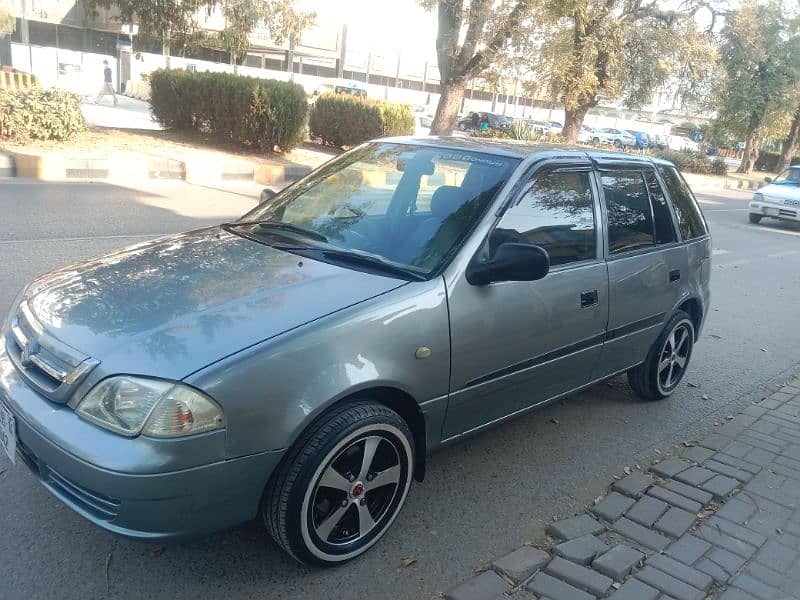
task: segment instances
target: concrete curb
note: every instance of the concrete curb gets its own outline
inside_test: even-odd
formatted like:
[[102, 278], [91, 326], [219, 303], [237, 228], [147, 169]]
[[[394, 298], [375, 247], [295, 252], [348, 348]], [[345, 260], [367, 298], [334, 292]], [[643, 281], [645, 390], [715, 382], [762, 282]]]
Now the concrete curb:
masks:
[[42, 181], [128, 179], [184, 180], [188, 183], [203, 185], [217, 184], [224, 181], [239, 181], [270, 185], [283, 185], [307, 175], [312, 168], [302, 165], [263, 165], [255, 166], [245, 161], [226, 164], [215, 157], [202, 157], [183, 160], [155, 157], [67, 157], [56, 155], [42, 155], [17, 152], [0, 153], [0, 177], [23, 177]]
[[725, 176], [726, 177], [718, 176], [704, 175], [684, 172], [683, 175], [690, 187], [696, 192], [710, 192], [723, 191], [729, 189], [748, 191], [749, 190], [756, 190], [763, 186], [764, 182], [756, 181], [746, 180]]
[[445, 592], [444, 600], [494, 600], [526, 590], [540, 597], [559, 599], [659, 600], [669, 598], [691, 600], [761, 598], [788, 598], [788, 588], [795, 588], [798, 582], [790, 572], [792, 564], [800, 564], [800, 512], [795, 507], [800, 494], [800, 375], [728, 420], [699, 442], [685, 443], [680, 455], [667, 457], [639, 471], [626, 468], [624, 476], [616, 477], [605, 496], [598, 497], [585, 513], [549, 524], [546, 531], [548, 539], [542, 548], [524, 546], [493, 562], [490, 569]]

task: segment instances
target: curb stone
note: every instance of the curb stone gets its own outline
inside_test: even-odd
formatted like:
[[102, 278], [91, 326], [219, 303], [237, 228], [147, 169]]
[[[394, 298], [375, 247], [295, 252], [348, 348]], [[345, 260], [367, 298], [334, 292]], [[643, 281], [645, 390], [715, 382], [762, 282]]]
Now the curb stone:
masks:
[[[513, 587], [495, 572], [491, 581], [509, 586], [501, 593], [444, 596], [453, 600], [500, 600], [524, 589], [540, 597], [555, 600], [610, 598], [615, 600], [800, 599], [800, 376], [700, 440], [690, 444], [678, 454], [614, 480], [606, 496], [597, 500], [586, 512], [548, 524], [547, 533], [563, 541], [544, 550], [525, 546], [494, 562], [493, 568], [514, 583]], [[521, 565], [516, 571], [502, 563]]]

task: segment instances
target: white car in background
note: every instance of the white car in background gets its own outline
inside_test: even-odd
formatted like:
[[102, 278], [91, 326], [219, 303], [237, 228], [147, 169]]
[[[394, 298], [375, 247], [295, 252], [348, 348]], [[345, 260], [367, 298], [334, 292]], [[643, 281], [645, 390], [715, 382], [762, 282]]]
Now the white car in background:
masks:
[[672, 150], [684, 150], [699, 151], [699, 147], [696, 142], [687, 137], [681, 136], [670, 135], [668, 139], [668, 147]]
[[791, 221], [800, 221], [800, 164], [788, 168], [773, 180], [769, 177], [765, 178], [767, 185], [758, 190], [749, 204], [749, 222], [757, 224], [765, 217]]
[[587, 125], [582, 125], [580, 131], [578, 135], [577, 142], [587, 144], [599, 143], [600, 139], [595, 128], [591, 127]]
[[430, 128], [432, 124], [432, 117], [427, 116], [416, 113], [414, 116], [415, 127], [414, 128], [414, 135], [418, 137], [430, 136]]
[[620, 148], [634, 146], [636, 142], [635, 137], [629, 133], [615, 128], [602, 128], [596, 130], [596, 138], [602, 143], [608, 143]]

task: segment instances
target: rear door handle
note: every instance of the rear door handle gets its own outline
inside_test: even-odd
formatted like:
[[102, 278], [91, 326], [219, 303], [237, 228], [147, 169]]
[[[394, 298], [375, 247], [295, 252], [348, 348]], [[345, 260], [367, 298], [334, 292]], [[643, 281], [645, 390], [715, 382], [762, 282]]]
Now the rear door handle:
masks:
[[669, 271], [669, 280], [670, 282], [674, 282], [680, 280], [681, 275], [679, 269], [674, 269]]
[[581, 307], [583, 308], [590, 307], [594, 305], [598, 304], [598, 294], [597, 290], [589, 290], [581, 292], [580, 297]]

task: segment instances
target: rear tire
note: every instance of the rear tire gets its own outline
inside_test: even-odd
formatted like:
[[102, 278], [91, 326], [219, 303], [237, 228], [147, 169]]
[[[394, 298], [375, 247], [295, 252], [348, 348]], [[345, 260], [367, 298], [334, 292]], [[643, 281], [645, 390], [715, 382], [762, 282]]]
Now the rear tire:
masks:
[[690, 316], [680, 309], [674, 313], [665, 326], [662, 332], [651, 347], [645, 362], [627, 371], [629, 385], [640, 398], [647, 400], [661, 400], [671, 395], [682, 379], [689, 365], [695, 338], [695, 328]]
[[299, 562], [310, 565], [331, 566], [348, 561], [365, 552], [379, 540], [392, 524], [402, 508], [411, 483], [414, 461], [413, 436], [407, 424], [396, 412], [381, 404], [360, 400], [336, 406], [312, 423], [288, 452], [265, 491], [263, 513], [266, 526], [276, 543]]
[[762, 215], [760, 215], [753, 213], [749, 213], [749, 222], [752, 224], [759, 224], [762, 218]]

